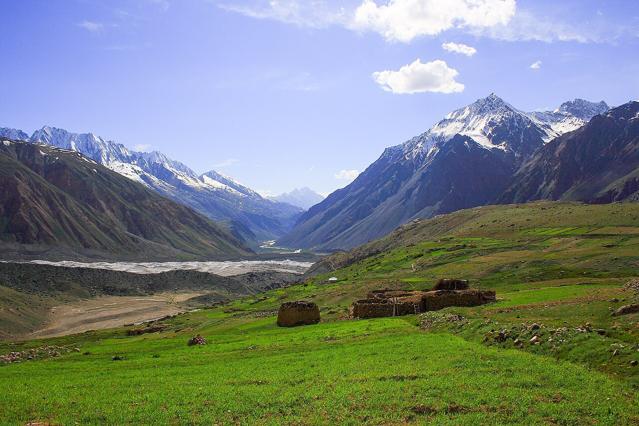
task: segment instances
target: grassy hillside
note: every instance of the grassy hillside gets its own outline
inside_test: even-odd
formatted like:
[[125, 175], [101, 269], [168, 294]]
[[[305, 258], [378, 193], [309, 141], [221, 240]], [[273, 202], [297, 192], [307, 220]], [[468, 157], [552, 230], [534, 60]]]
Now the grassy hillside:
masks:
[[[334, 255], [317, 268], [324, 271], [303, 284], [259, 294], [228, 304], [163, 321], [165, 331], [130, 338], [123, 330], [97, 332], [46, 341], [0, 344], [0, 354], [54, 344], [62, 347], [60, 356], [0, 366], [0, 415], [4, 423], [19, 424], [36, 420], [64, 424], [79, 423], [302, 424], [396, 424], [433, 422], [437, 424], [637, 424], [639, 420], [639, 367], [632, 364], [639, 361], [639, 314], [612, 317], [609, 311], [637, 299], [637, 293], [624, 285], [639, 273], [639, 204], [617, 204], [601, 206], [542, 203], [523, 206], [483, 207], [408, 225], [387, 238], [360, 248], [355, 253]], [[451, 308], [423, 315], [369, 320], [346, 320], [348, 305], [371, 289], [383, 287], [425, 289], [440, 277], [469, 278], [472, 285], [497, 290], [498, 303], [472, 308]], [[313, 299], [321, 306], [323, 321], [320, 325], [291, 329], [275, 327], [275, 310], [284, 300]], [[199, 332], [210, 341], [205, 347], [187, 347], [186, 340]], [[328, 276], [338, 276], [338, 283], [325, 283]], [[529, 342], [537, 334], [540, 344]]]
[[[538, 424], [630, 424], [638, 419], [636, 395], [631, 388], [601, 373], [591, 372], [584, 367], [518, 351], [489, 348], [449, 334], [425, 334], [403, 319], [337, 322], [296, 329], [277, 329], [272, 318], [232, 318], [219, 312], [201, 312], [175, 323], [171, 332], [128, 338], [121, 333], [87, 336], [76, 351], [57, 359], [26, 362], [0, 368], [0, 412], [5, 424], [22, 424], [33, 419], [63, 424], [133, 424], [396, 424], [431, 420], [441, 424], [515, 423]], [[207, 336], [210, 344], [200, 347], [187, 347], [185, 338], [196, 330]], [[112, 361], [114, 355], [123, 359]]]

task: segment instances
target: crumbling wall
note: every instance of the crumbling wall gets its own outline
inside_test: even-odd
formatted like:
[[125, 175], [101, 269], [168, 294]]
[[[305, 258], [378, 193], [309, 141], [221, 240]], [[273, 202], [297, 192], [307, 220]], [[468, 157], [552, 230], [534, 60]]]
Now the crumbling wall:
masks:
[[495, 291], [483, 291], [471, 289], [469, 290], [453, 291], [439, 290], [425, 293], [423, 299], [424, 307], [425, 311], [430, 311], [439, 310], [444, 308], [453, 306], [466, 307], [478, 306], [495, 300]]
[[362, 318], [369, 318], [388, 317], [393, 316], [393, 307], [387, 300], [379, 299], [364, 299], [354, 302], [351, 306], [350, 311], [351, 317]]
[[[359, 318], [372, 318], [408, 315], [437, 310], [453, 306], [467, 307], [476, 306], [495, 301], [496, 296], [494, 291], [484, 291], [473, 289], [457, 290], [412, 291], [398, 290], [376, 290], [369, 293], [367, 299], [358, 300], [352, 304], [350, 311], [352, 317]], [[446, 286], [467, 286], [467, 282], [462, 280], [447, 280], [457, 282], [442, 284]]]
[[309, 325], [318, 323], [320, 320], [320, 314], [319, 307], [314, 302], [300, 301], [295, 301], [282, 304], [278, 312], [277, 325], [281, 327], [290, 327], [302, 325]]
[[374, 290], [368, 293], [367, 298], [370, 299], [386, 299], [406, 297], [412, 296], [418, 293], [422, 293], [417, 291], [399, 290], [384, 289], [382, 290]]
[[465, 290], [469, 289], [469, 285], [468, 280], [452, 279], [440, 279], [433, 288], [432, 290]]

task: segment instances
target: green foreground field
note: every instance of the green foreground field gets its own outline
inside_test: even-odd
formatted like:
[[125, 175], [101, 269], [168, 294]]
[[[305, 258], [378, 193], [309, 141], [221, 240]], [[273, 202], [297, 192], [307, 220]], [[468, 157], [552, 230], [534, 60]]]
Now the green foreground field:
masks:
[[[339, 269], [314, 276], [305, 283], [162, 321], [165, 331], [130, 337], [123, 328], [41, 341], [0, 343], [0, 354], [53, 344], [64, 348], [61, 356], [0, 365], [0, 424], [47, 422], [54, 424], [415, 424], [495, 424], [628, 425], [639, 423], [639, 359], [639, 314], [612, 317], [610, 311], [636, 300], [638, 294], [624, 285], [639, 274], [639, 204], [592, 206], [540, 203], [523, 206], [490, 207], [470, 210], [407, 226], [387, 238], [351, 253], [333, 256], [326, 261]], [[437, 312], [403, 317], [366, 320], [348, 320], [348, 305], [371, 289], [386, 287], [426, 289], [439, 277], [469, 278], [473, 286], [497, 290], [498, 303], [472, 308], [450, 308]], [[288, 329], [275, 327], [275, 311], [281, 302], [299, 299], [315, 300], [322, 309], [322, 324]], [[187, 339], [199, 332], [209, 341], [205, 346], [187, 346]], [[338, 276], [338, 283], [325, 283], [328, 276]], [[529, 343], [536, 334], [541, 343]]]

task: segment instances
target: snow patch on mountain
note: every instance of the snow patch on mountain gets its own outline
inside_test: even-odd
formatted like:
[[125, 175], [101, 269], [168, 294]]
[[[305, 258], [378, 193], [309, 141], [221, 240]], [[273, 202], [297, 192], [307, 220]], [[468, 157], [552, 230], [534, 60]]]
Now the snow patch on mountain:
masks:
[[222, 190], [234, 193], [240, 196], [246, 196], [233, 188], [206, 175], [202, 175], [201, 178], [203, 183], [209, 187], [213, 189]]
[[144, 171], [137, 166], [133, 164], [125, 163], [118, 161], [113, 161], [108, 163], [107, 167], [111, 170], [134, 181], [144, 184], [145, 186], [149, 186], [146, 182], [142, 177], [145, 175]]

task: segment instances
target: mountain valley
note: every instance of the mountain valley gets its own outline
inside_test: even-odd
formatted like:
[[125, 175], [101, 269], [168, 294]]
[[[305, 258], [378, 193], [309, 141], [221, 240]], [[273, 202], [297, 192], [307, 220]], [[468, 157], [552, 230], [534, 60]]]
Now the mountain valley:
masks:
[[554, 146], [556, 137], [584, 126], [592, 116], [606, 112], [609, 108], [604, 102], [596, 103], [579, 100], [564, 103], [555, 111], [540, 113], [525, 113], [515, 108], [494, 94], [453, 112], [426, 132], [402, 144], [386, 149], [379, 159], [358, 176], [353, 183], [335, 192], [303, 214], [292, 231], [278, 241], [280, 245], [327, 251], [351, 248], [389, 233], [398, 226], [416, 218], [424, 218], [482, 205], [497, 203], [522, 165], [544, 146]]

